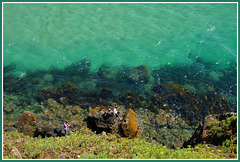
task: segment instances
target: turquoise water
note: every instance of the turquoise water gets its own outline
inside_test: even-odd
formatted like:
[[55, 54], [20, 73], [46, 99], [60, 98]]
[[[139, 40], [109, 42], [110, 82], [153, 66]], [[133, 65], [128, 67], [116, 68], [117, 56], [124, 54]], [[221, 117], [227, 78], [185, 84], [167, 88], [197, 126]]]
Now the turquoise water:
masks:
[[232, 3], [228, 4], [223, 4], [219, 3], [213, 4], [141, 4], [76, 4], [4, 4], [3, 25], [3, 39], [4, 43], [3, 52], [3, 59], [4, 67], [15, 64], [14, 74], [20, 78], [27, 76], [28, 71], [48, 70], [54, 67], [56, 68], [63, 69], [79, 61], [86, 60], [85, 63], [89, 63], [91, 72], [97, 72], [102, 64], [111, 67], [128, 67], [133, 68], [141, 65], [145, 65], [155, 81], [159, 81], [176, 82], [195, 91], [199, 89], [221, 89], [221, 93], [230, 94], [236, 96], [237, 38], [237, 4]]
[[84, 58], [89, 59], [92, 63], [91, 69], [96, 70], [101, 64], [137, 66], [140, 65], [145, 65], [149, 68], [155, 68], [160, 65], [169, 64], [188, 64], [193, 62], [192, 58], [187, 57], [189, 53], [194, 53], [194, 57], [199, 57], [208, 62], [215, 63], [220, 68], [229, 66], [230, 61], [236, 60], [237, 52], [237, 44], [236, 39], [237, 25], [236, 4], [4, 4], [4, 65], [14, 62], [19, 70], [23, 71], [27, 69], [47, 69], [52, 66], [54, 66], [62, 68]]

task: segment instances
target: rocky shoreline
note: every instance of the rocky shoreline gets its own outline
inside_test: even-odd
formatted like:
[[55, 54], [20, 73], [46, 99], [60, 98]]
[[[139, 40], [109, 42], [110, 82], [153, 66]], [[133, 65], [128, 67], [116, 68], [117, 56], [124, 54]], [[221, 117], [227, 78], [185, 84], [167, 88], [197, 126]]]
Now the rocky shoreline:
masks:
[[[231, 101], [221, 93], [226, 90], [220, 88], [224, 85], [219, 85], [221, 79], [224, 79], [225, 74], [211, 82], [216, 88], [206, 88], [204, 91], [198, 93], [193, 88], [186, 88], [195, 77], [193, 70], [186, 75], [191, 80], [182, 80], [182, 85], [178, 84], [182, 76], [177, 74], [163, 73], [167, 68], [171, 69], [174, 67], [162, 67], [158, 70], [150, 71], [147, 67], [143, 65], [131, 68], [123, 67], [118, 67], [114, 69], [108, 66], [101, 66], [96, 73], [90, 71], [90, 61], [83, 60], [64, 69], [51, 68], [47, 71], [27, 72], [26, 77], [18, 78], [12, 74], [15, 68], [12, 64], [4, 68], [3, 124], [4, 130], [12, 131], [17, 130], [31, 136], [54, 137], [63, 135], [62, 125], [66, 119], [71, 123], [71, 131], [74, 132], [82, 128], [90, 128], [98, 133], [105, 132], [110, 133], [114, 133], [121, 137], [128, 137], [133, 138], [137, 136], [142, 139], [151, 143], [158, 143], [173, 149], [180, 148], [191, 138], [198, 126], [208, 115], [215, 114], [221, 114], [229, 112], [236, 112], [237, 108], [235, 102]], [[111, 109], [112, 103], [118, 103], [119, 119], [117, 119], [109, 114], [105, 109]], [[94, 113], [99, 111], [109, 117], [106, 119]], [[128, 119], [126, 121], [127, 112], [132, 112], [130, 116], [134, 116], [134, 120]], [[95, 127], [103, 127], [103, 123], [110, 122], [110, 124], [104, 124], [108, 127], [100, 129]], [[134, 129], [134, 132], [126, 132], [128, 128]], [[92, 122], [99, 121], [101, 125]], [[208, 76], [201, 76], [200, 80]], [[171, 74], [172, 81], [168, 80]], [[163, 79], [159, 84], [159, 78]], [[28, 125], [22, 124], [30, 122]], [[31, 118], [27, 117], [30, 113]], [[192, 85], [196, 84], [194, 80]], [[132, 122], [131, 126], [127, 125]], [[201, 89], [204, 90], [204, 85]]]
[[[212, 149], [220, 151], [216, 155], [222, 152], [221, 150], [224, 150], [224, 147], [228, 148], [225, 156], [231, 158], [236, 158], [237, 154], [237, 118], [236, 113], [230, 112], [232, 113], [226, 113], [214, 115], [208, 115], [199, 125], [193, 134], [191, 138], [184, 142], [180, 150], [186, 151], [185, 154], [189, 151], [199, 152], [205, 151], [204, 146], [210, 151]], [[67, 135], [71, 138], [75, 138], [76, 134], [81, 130], [88, 130], [87, 132], [81, 135], [93, 134], [91, 136], [95, 135], [94, 139], [95, 138], [104, 138], [110, 140], [105, 142], [111, 141], [110, 137], [113, 138], [113, 137], [119, 140], [122, 138], [127, 138], [132, 139], [141, 138], [143, 132], [139, 128], [139, 122], [137, 122], [137, 114], [133, 110], [129, 109], [124, 113], [124, 118], [116, 117], [116, 114], [112, 112], [112, 107], [97, 107], [88, 113], [88, 122], [91, 123], [90, 129], [86, 127], [79, 128], [76, 132], [69, 131]], [[62, 126], [58, 127], [52, 128], [46, 125], [37, 126], [37, 119], [35, 115], [28, 111], [26, 111], [20, 115], [15, 126], [18, 128], [8, 128], [4, 129], [4, 145], [3, 147], [4, 151], [4, 155], [9, 157], [13, 156], [18, 159], [22, 159], [22, 153], [19, 152], [20, 147], [17, 145], [9, 147], [9, 139], [7, 132], [15, 132], [15, 131], [23, 133], [21, 138], [26, 138], [27, 140], [29, 136], [44, 138], [49, 138], [59, 140], [59, 137], [65, 136]], [[60, 154], [57, 158], [64, 159], [68, 159], [74, 156], [71, 151], [66, 151], [68, 152]], [[51, 159], [55, 157], [54, 155], [49, 154], [46, 158]], [[37, 155], [33, 155], [33, 158], [37, 158], [40, 153], [35, 151]], [[202, 157], [208, 157], [214, 154], [210, 153], [209, 154]], [[81, 144], [77, 147], [82, 147], [80, 140], [76, 142]], [[60, 145], [56, 145], [56, 147], [65, 147]], [[156, 145], [156, 143], [151, 142], [151, 145]], [[85, 141], [91, 145], [91, 141]], [[71, 137], [72, 132], [75, 137]], [[202, 148], [199, 151], [199, 147], [204, 147]], [[79, 154], [75, 159], [80, 157]], [[134, 145], [138, 145], [137, 141]], [[179, 158], [182, 156], [176, 157], [173, 158]], [[10, 140], [14, 143], [17, 142]], [[180, 148], [176, 149], [177, 152]], [[93, 152], [97, 155], [96, 151]], [[106, 142], [104, 145], [108, 145]], [[130, 156], [134, 156], [131, 153]], [[130, 158], [127, 155], [126, 158]], [[33, 128], [37, 128], [34, 130]], [[18, 136], [16, 140], [19, 138]]]

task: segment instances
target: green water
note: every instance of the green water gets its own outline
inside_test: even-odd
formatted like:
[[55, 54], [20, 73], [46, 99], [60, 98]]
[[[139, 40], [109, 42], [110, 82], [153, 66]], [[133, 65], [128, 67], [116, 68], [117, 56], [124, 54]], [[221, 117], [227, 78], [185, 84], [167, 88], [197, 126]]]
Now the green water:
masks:
[[228, 67], [232, 60], [236, 60], [237, 52], [237, 23], [236, 4], [3, 4], [4, 14], [3, 18], [4, 26], [4, 66], [12, 62], [17, 64], [17, 69], [21, 71], [29, 69], [47, 69], [52, 66], [54, 66], [62, 68], [84, 58], [90, 60], [92, 64], [91, 69], [96, 70], [101, 64], [108, 64], [113, 66], [120, 65], [136, 66], [141, 65], [145, 65], [149, 68], [155, 68], [160, 65], [169, 64], [188, 64], [194, 61], [191, 57], [187, 57], [189, 53], [193, 53], [195, 57], [199, 57], [207, 62], [216, 63], [218, 68]]

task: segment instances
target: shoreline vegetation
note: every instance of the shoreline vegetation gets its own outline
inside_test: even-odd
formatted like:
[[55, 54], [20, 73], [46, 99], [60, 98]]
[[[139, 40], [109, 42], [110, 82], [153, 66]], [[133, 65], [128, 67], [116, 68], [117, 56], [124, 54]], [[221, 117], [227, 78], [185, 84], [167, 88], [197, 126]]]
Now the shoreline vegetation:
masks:
[[[52, 67], [48, 70], [28, 71], [23, 77], [15, 76], [16, 65], [12, 64], [4, 67], [3, 80], [4, 95], [3, 100], [3, 159], [10, 159], [119, 159], [237, 159], [237, 138], [236, 125], [237, 121], [236, 114], [237, 109], [236, 102], [236, 67], [234, 62], [230, 67], [220, 70], [213, 69], [216, 67], [199, 59], [190, 65], [184, 65], [180, 67], [162, 66], [155, 70], [150, 70], [144, 65], [133, 67], [113, 67], [102, 65], [97, 72], [90, 72], [91, 61], [82, 60], [62, 69]], [[119, 118], [112, 116], [109, 110], [113, 102], [118, 104]], [[68, 136], [62, 136], [63, 122], [67, 120], [71, 126]], [[205, 70], [201, 71], [203, 66]]]
[[186, 148], [171, 149], [158, 143], [154, 144], [145, 141], [138, 138], [134, 139], [122, 138], [118, 138], [114, 135], [110, 135], [96, 134], [89, 129], [81, 129], [70, 136], [62, 137], [36, 138], [26, 136], [21, 133], [13, 132], [4, 132], [4, 151], [3, 158], [6, 159], [72, 159], [237, 159], [236, 154], [232, 149], [232, 147], [197, 144], [194, 148], [190, 147]]

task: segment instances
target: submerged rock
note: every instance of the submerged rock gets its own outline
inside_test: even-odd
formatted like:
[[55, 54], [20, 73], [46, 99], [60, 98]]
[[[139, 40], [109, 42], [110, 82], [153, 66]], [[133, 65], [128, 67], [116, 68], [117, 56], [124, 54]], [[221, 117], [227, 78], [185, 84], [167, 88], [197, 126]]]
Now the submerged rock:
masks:
[[198, 95], [185, 88], [180, 85], [179, 85], [171, 83], [169, 84], [158, 84], [152, 87], [152, 91], [156, 93], [156, 94], [151, 97], [151, 101], [150, 104], [155, 106], [152, 106], [153, 109], [154, 107], [153, 111], [158, 113], [158, 108], [162, 109], [168, 112], [171, 112], [177, 114], [183, 118], [190, 126], [198, 124], [199, 120], [203, 120], [205, 116], [209, 114], [219, 114], [224, 112], [228, 112], [232, 111], [236, 109], [234, 105], [229, 104], [227, 100], [223, 97], [219, 96], [213, 92], [209, 92], [203, 95]]
[[131, 79], [135, 82], [143, 83], [147, 83], [149, 78], [149, 75], [147, 67], [144, 65], [140, 65], [142, 66], [139, 66], [130, 71], [130, 73]]
[[161, 113], [158, 113], [155, 118], [156, 124], [156, 125], [161, 127], [166, 126], [169, 128], [171, 128], [175, 126], [176, 126], [176, 123], [177, 125], [179, 121], [180, 123], [181, 119], [179, 118], [178, 120], [178, 116], [173, 115], [175, 114], [170, 113], [166, 113], [166, 111], [162, 110], [161, 109]]
[[57, 92], [58, 98], [59, 96], [58, 100], [63, 104], [66, 105], [71, 104], [69, 105], [77, 103], [78, 97], [77, 92], [78, 94], [77, 90], [78, 90], [76, 85], [69, 83], [65, 83], [63, 84], [58, 88]]
[[38, 98], [40, 101], [44, 101], [50, 99], [56, 100], [57, 101], [65, 105], [77, 104], [78, 102], [78, 89], [76, 85], [69, 83], [65, 83], [61, 85], [57, 90], [52, 87], [48, 88], [41, 89], [38, 94]]
[[116, 78], [117, 72], [120, 70], [117, 68], [113, 68], [107, 65], [101, 65], [99, 68], [98, 73], [97, 71], [98, 76], [103, 77], [101, 78], [106, 78], [111, 79]]
[[55, 99], [57, 98], [57, 94], [56, 90], [52, 87], [48, 87], [50, 88], [46, 88], [39, 90], [38, 99], [42, 101], [46, 100], [50, 98]]
[[90, 61], [86, 59], [82, 59], [82, 60], [76, 62], [72, 64], [67, 66], [63, 71], [64, 74], [70, 76], [70, 77], [72, 76], [76, 76], [84, 78], [86, 78], [91, 74], [90, 69], [91, 65], [91, 61]]

